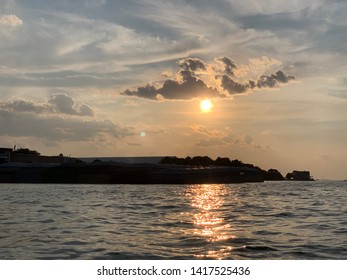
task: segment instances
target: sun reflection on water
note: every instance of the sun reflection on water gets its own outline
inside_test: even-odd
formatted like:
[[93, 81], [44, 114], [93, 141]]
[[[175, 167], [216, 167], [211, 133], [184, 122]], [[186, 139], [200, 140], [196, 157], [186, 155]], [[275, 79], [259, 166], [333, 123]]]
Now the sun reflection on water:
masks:
[[186, 196], [190, 199], [192, 207], [196, 209], [195, 213], [193, 215], [194, 231], [194, 235], [205, 238], [210, 244], [212, 248], [206, 252], [206, 254], [197, 255], [196, 257], [203, 258], [207, 258], [222, 259], [229, 255], [229, 254], [233, 247], [222, 244], [217, 244], [217, 242], [221, 243], [231, 238], [235, 238], [236, 237], [230, 234], [231, 229], [231, 225], [225, 222], [223, 217], [221, 208], [223, 205], [225, 196], [230, 194], [229, 190], [225, 185], [209, 184], [205, 184], [201, 185], [192, 185], [187, 189]]

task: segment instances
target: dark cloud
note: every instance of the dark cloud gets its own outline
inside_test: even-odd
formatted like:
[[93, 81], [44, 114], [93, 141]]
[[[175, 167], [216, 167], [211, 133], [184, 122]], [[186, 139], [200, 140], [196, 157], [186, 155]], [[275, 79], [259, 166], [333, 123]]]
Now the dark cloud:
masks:
[[73, 109], [75, 104], [73, 99], [65, 94], [55, 94], [49, 101], [49, 103], [53, 105], [59, 113], [60, 112], [66, 114], [70, 114], [72, 115], [77, 114], [77, 110]]
[[170, 79], [164, 80], [162, 87], [157, 88], [148, 84], [144, 87], [140, 87], [133, 91], [127, 90], [122, 93], [122, 95], [135, 96], [155, 100], [159, 100], [162, 98], [169, 100], [188, 100], [192, 99], [196, 97], [218, 97], [219, 95], [218, 91], [212, 87], [208, 87], [203, 81], [192, 76], [192, 72], [188, 71], [181, 71], [180, 74], [183, 80], [182, 82]]
[[260, 88], [268, 87], [272, 88], [277, 86], [279, 82], [280, 83], [287, 83], [292, 80], [296, 80], [294, 79], [296, 78], [290, 75], [286, 75], [281, 71], [280, 70], [276, 72], [276, 73], [269, 76], [263, 75], [260, 77], [257, 83], [257, 87]]
[[250, 85], [248, 84], [243, 84], [235, 81], [230, 77], [227, 75], [222, 75], [221, 78], [221, 85], [225, 91], [226, 90], [229, 94], [238, 94], [246, 92], [249, 89]]
[[147, 85], [142, 87], [138, 87], [136, 90], [132, 91], [128, 89], [121, 93], [122, 95], [133, 96], [137, 96], [143, 98], [149, 99], [153, 99], [153, 100], [157, 99], [158, 92], [156, 88], [157, 87], [155, 87], [148, 84]]
[[225, 69], [225, 73], [232, 76], [234, 75], [234, 72], [233, 72], [237, 67], [235, 63], [227, 57], [221, 57], [216, 59], [218, 60], [216, 61], [221, 61], [224, 65]]
[[285, 84], [292, 80], [296, 78], [290, 75], [285, 75], [282, 71], [278, 70], [275, 74], [271, 74], [270, 76], [262, 75], [257, 81], [251, 80], [245, 83], [238, 82], [229, 76], [225, 75], [220, 76], [221, 82], [221, 86], [230, 94], [239, 94], [244, 93], [255, 88], [272, 88], [278, 86], [279, 83]]
[[174, 80], [168, 80], [164, 81], [163, 86], [158, 89], [158, 93], [165, 99], [179, 99], [183, 100], [192, 99], [196, 97], [218, 97], [219, 95], [218, 91], [215, 89], [206, 85], [204, 81], [193, 76], [193, 72], [186, 70], [181, 70], [180, 74], [182, 78], [183, 82], [178, 82]]
[[94, 113], [92, 109], [87, 105], [83, 104], [77, 107], [75, 104], [74, 100], [69, 96], [65, 94], [55, 94], [49, 101], [49, 103], [52, 104], [54, 109], [59, 113], [74, 115], [87, 116], [94, 116]]
[[48, 111], [48, 107], [42, 104], [36, 104], [30, 101], [22, 100], [16, 100], [12, 101], [0, 102], [0, 108], [2, 108], [13, 111], [20, 112], [31, 112], [39, 114], [43, 113]]
[[83, 104], [79, 106], [79, 114], [82, 116], [94, 116], [95, 114], [92, 108], [85, 104]]
[[95, 115], [93, 109], [87, 105], [83, 104], [79, 105], [76, 105], [74, 100], [69, 96], [62, 93], [54, 95], [49, 99], [47, 103], [39, 104], [41, 103], [35, 103], [31, 101], [23, 100], [18, 100], [0, 101], [0, 109], [21, 113], [25, 112], [39, 114], [52, 114], [54, 113], [59, 114], [63, 114], [81, 116], [89, 116], [91, 117]]
[[205, 63], [198, 59], [186, 59], [179, 61], [179, 65], [183, 69], [178, 73], [181, 78], [179, 81], [171, 79], [168, 79], [163, 82], [162, 86], [157, 88], [154, 86], [148, 84], [143, 87], [138, 87], [135, 91], [126, 90], [120, 94], [130, 96], [136, 96], [149, 99], [155, 100], [159, 100], [163, 98], [169, 100], [189, 100], [198, 97], [221, 97], [219, 93], [215, 88], [207, 86], [207, 84], [202, 80], [196, 77], [195, 76], [195, 71], [199, 69], [202, 70], [206, 70]]
[[276, 79], [274, 77], [270, 76], [262, 75], [259, 79], [256, 85], [257, 85], [258, 88], [268, 87], [272, 88], [276, 86], [278, 83]]
[[[239, 68], [229, 57], [221, 57], [214, 60], [218, 63], [222, 62], [224, 67], [222, 71], [218, 65], [208, 64], [197, 58], [189, 58], [181, 60], [178, 63], [181, 69], [178, 73], [176, 79], [167, 79], [163, 81], [161, 86], [156, 86], [148, 84], [133, 90], [126, 89], [121, 95], [134, 96], [155, 100], [190, 100], [196, 98], [224, 98], [231, 95], [245, 93], [258, 88], [272, 88], [295, 79], [294, 77], [286, 74], [279, 70], [274, 74], [260, 76], [257, 80], [238, 81], [235, 76], [235, 71]], [[211, 80], [215, 81], [214, 86], [209, 84]]]
[[186, 58], [188, 59], [183, 59], [179, 61], [179, 63], [180, 67], [184, 70], [195, 71], [200, 69], [201, 70], [206, 70], [205, 64], [202, 60], [195, 58]]

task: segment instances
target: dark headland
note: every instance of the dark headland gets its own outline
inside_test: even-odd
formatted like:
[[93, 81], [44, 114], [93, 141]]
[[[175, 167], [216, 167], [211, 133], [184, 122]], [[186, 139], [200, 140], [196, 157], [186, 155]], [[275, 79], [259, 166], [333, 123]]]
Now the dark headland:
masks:
[[162, 157], [150, 158], [146, 164], [146, 157], [141, 158], [141, 161], [127, 160], [117, 161], [117, 158], [105, 160], [94, 159], [93, 161], [85, 161], [76, 158], [66, 157], [61, 154], [58, 156], [41, 156], [38, 152], [25, 149], [16, 150], [0, 148], [0, 183], [59, 183], [82, 184], [184, 184], [229, 183], [262, 182], [266, 180], [312, 180], [308, 171], [295, 171], [287, 174], [286, 179], [277, 169], [264, 170], [251, 164], [244, 163], [238, 160], [234, 160], [218, 157], [215, 161], [206, 156], [187, 157], [185, 158], [169, 157]]

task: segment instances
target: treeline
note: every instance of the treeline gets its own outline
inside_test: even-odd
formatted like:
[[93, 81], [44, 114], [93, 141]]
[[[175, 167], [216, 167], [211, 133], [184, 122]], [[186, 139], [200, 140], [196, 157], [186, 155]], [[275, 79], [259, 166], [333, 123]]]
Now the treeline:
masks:
[[[37, 156], [41, 156], [41, 153], [35, 150], [33, 150], [26, 148], [17, 148], [19, 149], [14, 149], [12, 152], [13, 155], [28, 155]], [[65, 156], [61, 153], [58, 155], [57, 156], [61, 157]]]
[[184, 158], [172, 157], [165, 157], [159, 162], [162, 164], [188, 165], [197, 166], [224, 166], [242, 168], [250, 168], [255, 169], [262, 173], [264, 180], [284, 180], [283, 175], [276, 169], [270, 169], [266, 171], [257, 166], [252, 165], [254, 164], [244, 163], [237, 159], [231, 160], [226, 157], [219, 157], [214, 160], [207, 156], [199, 156], [189, 157]]
[[33, 155], [38, 156], [42, 155], [37, 151], [35, 150], [31, 150], [27, 148], [20, 148], [16, 149], [11, 153], [15, 154], [28, 155]]

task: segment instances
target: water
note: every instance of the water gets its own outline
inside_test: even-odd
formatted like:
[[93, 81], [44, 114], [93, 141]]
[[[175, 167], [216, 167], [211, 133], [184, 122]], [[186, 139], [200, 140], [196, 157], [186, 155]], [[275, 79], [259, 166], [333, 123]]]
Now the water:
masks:
[[0, 184], [0, 259], [347, 259], [347, 182], [318, 181], [314, 182], [269, 182], [263, 183], [219, 185], [47, 185], [21, 184]]

